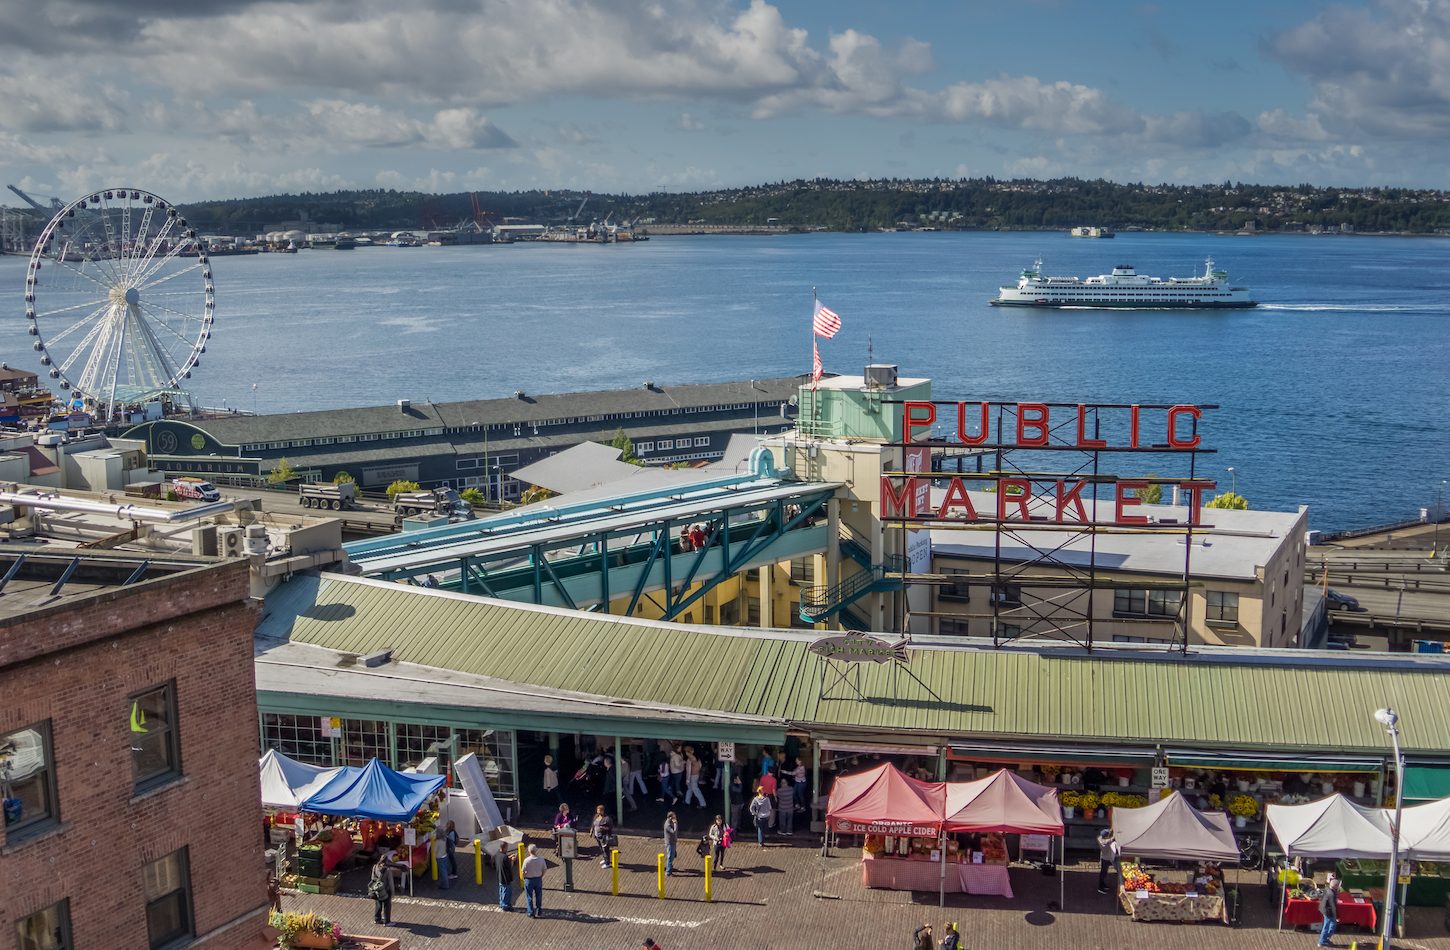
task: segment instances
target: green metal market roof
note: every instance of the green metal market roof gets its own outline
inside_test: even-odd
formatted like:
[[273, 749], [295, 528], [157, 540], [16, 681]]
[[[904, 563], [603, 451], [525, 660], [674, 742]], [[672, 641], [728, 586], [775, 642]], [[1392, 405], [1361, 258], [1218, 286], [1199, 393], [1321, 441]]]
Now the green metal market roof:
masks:
[[995, 649], [930, 640], [912, 645], [908, 667], [858, 663], [854, 687], [822, 672], [824, 662], [807, 650], [812, 634], [792, 631], [690, 626], [516, 604], [327, 573], [295, 578], [269, 595], [258, 634], [363, 655], [391, 647], [396, 660], [554, 689], [683, 706], [810, 725], [821, 734], [919, 736], [945, 740], [1095, 742], [1158, 745], [1189, 755], [1195, 750], [1264, 750], [1383, 755], [1389, 742], [1371, 714], [1385, 704], [1397, 708], [1407, 750], [1450, 754], [1450, 657], [1204, 648], [1185, 658], [1118, 648], [1015, 647]]

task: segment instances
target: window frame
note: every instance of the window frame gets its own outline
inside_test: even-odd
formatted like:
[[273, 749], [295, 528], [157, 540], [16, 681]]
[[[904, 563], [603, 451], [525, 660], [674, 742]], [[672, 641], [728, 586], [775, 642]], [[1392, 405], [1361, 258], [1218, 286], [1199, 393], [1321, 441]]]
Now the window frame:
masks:
[[[143, 865], [142, 869], [143, 887], [148, 928], [148, 947], [152, 950], [163, 950], [167, 948], [183, 946], [195, 939], [195, 918], [192, 882], [190, 878], [189, 848], [184, 846]], [[181, 931], [159, 940], [152, 931], [151, 915], [153, 908], [177, 894], [181, 894], [183, 918]], [[178, 857], [180, 864], [179, 872], [180, 886], [153, 897], [145, 892], [147, 873], [159, 863]]]
[[[43, 786], [47, 807], [45, 814], [36, 818], [22, 819], [14, 824], [4, 823], [6, 847], [13, 847], [45, 833], [58, 826], [61, 822], [52, 735], [52, 720], [46, 719], [6, 732], [1, 738], [5, 738], [29, 731], [35, 732], [41, 737], [44, 763], [40, 771], [44, 772]], [[5, 785], [11, 784], [7, 778]]]
[[[1239, 593], [1232, 591], [1225, 591], [1205, 590], [1205, 618], [1207, 623], [1214, 626], [1237, 627], [1239, 622], [1238, 618], [1239, 608]], [[1231, 607], [1227, 601], [1231, 597]]]
[[[938, 589], [938, 600], [942, 601], [966, 603], [970, 601], [970, 581], [958, 580], [949, 582]], [[966, 568], [942, 567], [942, 574], [957, 576], [965, 579], [970, 577], [970, 570]]]
[[[174, 679], [132, 694], [127, 698], [130, 707], [127, 711], [128, 718], [133, 716], [142, 698], [158, 692], [165, 693], [167, 719], [166, 745], [169, 763], [167, 768], [143, 775], [138, 773], [137, 754], [140, 750], [132, 743], [132, 772], [134, 793], [139, 795], [170, 783], [184, 774], [180, 746], [176, 682]], [[136, 724], [133, 719], [129, 722], [134, 733]]]
[[26, 922], [54, 910], [58, 912], [58, 928], [61, 933], [61, 942], [60, 946], [66, 950], [72, 950], [75, 946], [68, 898], [64, 898], [32, 913], [16, 919], [15, 926], [17, 945], [21, 945], [22, 930]]

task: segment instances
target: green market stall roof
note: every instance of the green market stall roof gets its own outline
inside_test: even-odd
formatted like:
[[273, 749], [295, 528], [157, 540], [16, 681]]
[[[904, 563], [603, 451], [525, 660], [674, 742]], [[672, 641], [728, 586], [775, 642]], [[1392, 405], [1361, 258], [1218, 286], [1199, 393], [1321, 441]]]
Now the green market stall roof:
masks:
[[693, 626], [526, 605], [335, 574], [297, 576], [268, 596], [258, 636], [365, 656], [391, 648], [393, 661], [555, 690], [804, 725], [820, 736], [929, 739], [939, 743], [1049, 741], [1244, 753], [1320, 754], [1337, 760], [1386, 755], [1386, 739], [1372, 712], [1387, 703], [1399, 710], [1406, 750], [1438, 757], [1450, 754], [1450, 657], [1225, 648], [1197, 649], [1186, 657], [1134, 648], [1099, 647], [1090, 654], [1076, 647], [1038, 643], [995, 649], [978, 641], [942, 638], [913, 641], [907, 666], [859, 664], [858, 694], [841, 688], [823, 689], [825, 661], [808, 650], [814, 632]]

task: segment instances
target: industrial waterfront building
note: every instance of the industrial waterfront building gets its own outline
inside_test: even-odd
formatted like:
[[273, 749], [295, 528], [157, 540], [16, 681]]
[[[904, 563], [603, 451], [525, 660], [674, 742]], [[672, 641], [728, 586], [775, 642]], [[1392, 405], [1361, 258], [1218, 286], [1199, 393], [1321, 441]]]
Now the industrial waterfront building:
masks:
[[303, 478], [330, 480], [341, 471], [352, 475], [364, 489], [381, 490], [395, 480], [415, 481], [426, 487], [476, 487], [492, 500], [516, 501], [524, 486], [511, 476], [517, 469], [582, 442], [609, 443], [621, 429], [633, 442], [635, 452], [643, 462], [662, 464], [720, 459], [732, 434], [778, 431], [789, 424], [800, 379], [784, 378], [662, 387], [649, 381], [636, 389], [562, 394], [533, 394], [520, 391], [510, 398], [434, 404], [403, 399], [391, 406], [250, 416], [236, 415], [197, 421], [155, 420], [128, 429], [126, 437], [143, 440], [155, 468], [242, 483], [261, 481], [284, 457]]

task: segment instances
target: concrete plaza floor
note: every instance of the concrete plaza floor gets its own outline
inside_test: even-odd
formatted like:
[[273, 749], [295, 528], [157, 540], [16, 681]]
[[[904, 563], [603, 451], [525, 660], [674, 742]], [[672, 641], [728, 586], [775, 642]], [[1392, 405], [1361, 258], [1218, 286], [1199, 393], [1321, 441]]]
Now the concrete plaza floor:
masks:
[[[373, 902], [364, 896], [365, 871], [350, 872], [337, 896], [288, 893], [283, 899], [286, 910], [314, 910], [341, 922], [345, 931], [400, 936], [403, 948], [530, 950], [536, 948], [637, 950], [648, 936], [666, 950], [768, 947], [807, 950], [910, 947], [914, 928], [931, 921], [939, 939], [944, 921], [957, 921], [969, 950], [1019, 948], [1300, 948], [1314, 946], [1317, 934], [1277, 930], [1262, 874], [1242, 873], [1242, 918], [1235, 927], [1214, 923], [1135, 923], [1117, 909], [1111, 897], [1096, 893], [1096, 867], [1069, 867], [1061, 882], [1023, 864], [1012, 868], [1013, 899], [947, 894], [945, 909], [937, 906], [937, 894], [873, 890], [862, 887], [858, 849], [843, 849], [827, 859], [818, 854], [819, 836], [803, 835], [759, 849], [751, 838], [730, 848], [724, 871], [715, 878], [714, 902], [704, 901], [702, 865], [691, 842], [683, 842], [676, 876], [667, 880], [667, 899], [656, 897], [655, 855], [662, 849], [659, 839], [622, 837], [620, 852], [620, 895], [612, 895], [610, 876], [587, 847], [574, 865], [575, 891], [564, 892], [564, 873], [543, 835], [532, 836], [548, 859], [542, 919], [527, 918], [520, 894], [511, 913], [500, 913], [492, 871], [485, 865], [483, 887], [474, 883], [472, 853], [460, 853], [462, 878], [446, 891], [427, 879], [418, 880], [414, 895], [394, 899], [392, 928], [372, 924]], [[1450, 950], [1444, 909], [1411, 908], [1407, 937], [1395, 946], [1414, 950]], [[1334, 941], [1338, 947], [1374, 947], [1373, 936], [1347, 927]], [[1066, 890], [1065, 907], [1059, 905], [1059, 886]]]

